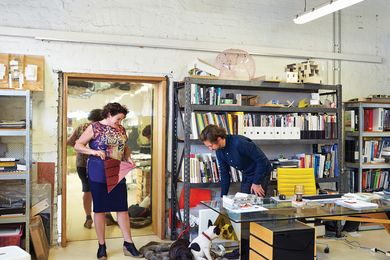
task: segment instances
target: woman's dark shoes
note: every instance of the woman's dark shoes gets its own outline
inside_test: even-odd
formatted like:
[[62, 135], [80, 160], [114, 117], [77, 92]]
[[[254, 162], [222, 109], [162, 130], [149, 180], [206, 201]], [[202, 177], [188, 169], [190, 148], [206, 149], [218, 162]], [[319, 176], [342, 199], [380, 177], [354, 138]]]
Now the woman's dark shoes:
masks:
[[110, 214], [112, 213], [106, 213], [105, 215], [106, 225], [109, 226], [114, 225], [118, 225], [117, 221], [115, 221], [112, 215]]
[[136, 248], [134, 245], [134, 243], [130, 243], [125, 241], [123, 245], [123, 247], [124, 255], [127, 256], [141, 257], [140, 253]]
[[105, 260], [107, 259], [106, 246], [105, 244], [101, 245], [100, 243], [99, 246], [97, 253], [97, 259], [101, 260]]

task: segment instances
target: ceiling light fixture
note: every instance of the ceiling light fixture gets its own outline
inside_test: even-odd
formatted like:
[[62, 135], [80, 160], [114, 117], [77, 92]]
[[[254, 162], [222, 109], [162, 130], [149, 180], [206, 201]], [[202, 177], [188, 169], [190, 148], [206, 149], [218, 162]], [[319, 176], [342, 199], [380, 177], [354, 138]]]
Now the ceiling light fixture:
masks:
[[310, 10], [298, 15], [296, 17], [293, 21], [297, 24], [303, 24], [329, 14], [358, 3], [363, 1], [365, 0], [331, 0], [331, 1], [320, 6], [313, 8]]

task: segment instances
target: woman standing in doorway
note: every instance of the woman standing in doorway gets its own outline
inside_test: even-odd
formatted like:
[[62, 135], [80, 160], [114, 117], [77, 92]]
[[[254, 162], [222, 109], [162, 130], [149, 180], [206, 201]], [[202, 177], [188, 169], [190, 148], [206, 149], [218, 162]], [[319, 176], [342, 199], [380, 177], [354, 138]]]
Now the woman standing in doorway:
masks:
[[107, 259], [105, 240], [105, 212], [117, 212], [118, 222], [124, 238], [123, 250], [125, 255], [130, 256], [139, 256], [139, 252], [134, 245], [131, 237], [130, 224], [128, 213], [127, 194], [126, 182], [124, 178], [109, 194], [107, 190], [106, 179], [104, 171], [104, 159], [111, 158], [131, 162], [131, 155], [126, 145], [127, 136], [124, 127], [120, 124], [128, 112], [127, 108], [117, 103], [108, 103], [103, 109], [102, 114], [103, 120], [93, 123], [89, 126], [77, 141], [75, 147], [77, 152], [89, 155], [88, 164], [88, 172], [93, 202], [93, 206], [95, 227], [99, 244], [97, 255], [98, 259]]
[[[90, 188], [87, 171], [87, 163], [88, 155], [79, 153], [77, 153], [76, 158], [76, 162], [77, 172], [82, 184], [83, 200], [83, 207], [86, 214], [86, 219], [84, 223], [84, 227], [90, 229], [92, 228], [92, 223], [93, 223], [91, 215], [92, 203], [92, 196], [90, 190]], [[90, 122], [79, 125], [74, 131], [67, 141], [67, 145], [74, 147], [76, 142], [80, 137], [81, 135], [91, 123], [103, 120], [101, 113], [103, 109], [94, 109], [88, 114], [88, 119]], [[113, 225], [117, 225], [117, 222], [113, 218], [109, 211], [105, 216], [107, 226]]]

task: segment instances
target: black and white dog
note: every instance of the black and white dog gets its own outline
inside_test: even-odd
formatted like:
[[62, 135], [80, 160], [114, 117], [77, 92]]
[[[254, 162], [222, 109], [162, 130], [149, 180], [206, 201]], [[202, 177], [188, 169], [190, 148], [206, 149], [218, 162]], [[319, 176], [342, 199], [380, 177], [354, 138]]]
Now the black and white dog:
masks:
[[212, 260], [212, 258], [210, 252], [211, 245], [211, 241], [219, 236], [220, 232], [220, 228], [216, 226], [213, 226], [211, 220], [209, 220], [208, 223], [208, 229], [203, 232], [196, 237], [191, 243], [189, 247], [193, 256], [195, 260], [202, 260], [206, 259], [204, 258], [205, 256], [207, 260]]

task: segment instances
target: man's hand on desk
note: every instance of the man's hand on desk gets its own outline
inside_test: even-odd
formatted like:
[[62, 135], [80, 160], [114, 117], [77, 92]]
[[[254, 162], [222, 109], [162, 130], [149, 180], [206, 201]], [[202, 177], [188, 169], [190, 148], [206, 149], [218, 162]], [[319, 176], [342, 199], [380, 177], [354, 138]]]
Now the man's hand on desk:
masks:
[[260, 197], [264, 197], [265, 195], [265, 193], [261, 185], [262, 184], [252, 184], [251, 189], [251, 193], [252, 193]]

